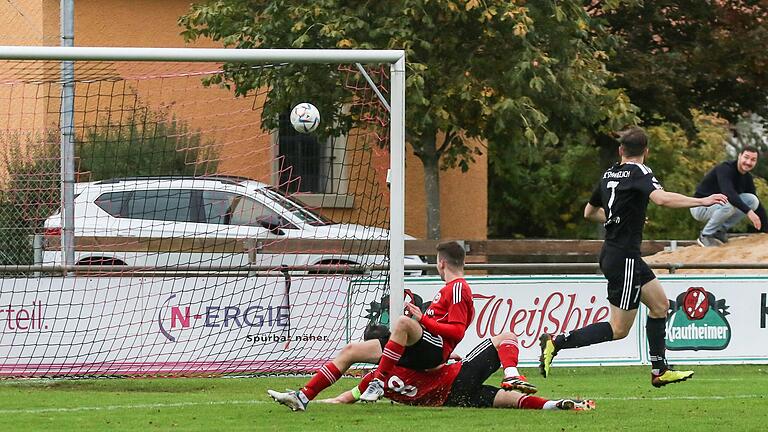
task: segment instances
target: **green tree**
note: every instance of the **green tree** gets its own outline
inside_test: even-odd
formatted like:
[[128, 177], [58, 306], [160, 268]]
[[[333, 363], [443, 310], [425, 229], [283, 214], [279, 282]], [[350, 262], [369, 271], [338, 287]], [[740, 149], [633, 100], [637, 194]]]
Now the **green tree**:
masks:
[[541, 149], [534, 159], [512, 159], [503, 164], [493, 163], [495, 175], [489, 179], [489, 196], [492, 200], [489, 209], [489, 236], [497, 238], [520, 237], [558, 238], [589, 237], [595, 234], [594, 228], [582, 220], [583, 204], [588, 200], [593, 186], [603, 168], [600, 164], [595, 146], [590, 143], [592, 137], [586, 137], [583, 142], [573, 141], [561, 146], [548, 146]]
[[173, 119], [168, 120], [165, 114], [150, 111], [145, 108], [140, 108], [132, 113], [123, 123], [117, 124], [99, 121], [94, 126], [86, 127], [84, 133], [76, 138], [76, 156], [78, 160], [78, 172], [81, 177], [93, 181], [126, 176], [174, 175], [198, 175], [216, 172], [217, 160], [215, 146], [209, 142], [202, 144], [200, 132], [192, 132], [186, 123]]
[[[599, 234], [598, 226], [587, 222], [582, 218], [583, 209], [595, 184], [607, 166], [597, 157], [598, 149], [586, 140], [560, 149], [550, 148], [543, 150], [541, 159], [534, 162], [518, 160], [517, 165], [494, 181], [496, 188], [503, 190], [506, 207], [491, 207], [498, 212], [490, 218], [499, 222], [491, 226], [503, 233], [515, 233], [520, 237], [594, 238]], [[650, 153], [647, 162], [667, 190], [692, 195], [700, 179], [717, 164], [732, 157], [724, 143], [730, 132], [730, 123], [716, 116], [706, 115], [694, 110], [693, 117], [696, 134], [691, 138], [679, 124], [668, 122], [649, 127]], [[690, 239], [696, 237], [702, 226], [692, 218], [687, 210], [671, 209], [650, 204], [648, 211], [648, 221], [645, 228], [645, 237], [651, 239]], [[611, 151], [604, 158], [612, 163], [618, 160], [617, 143], [605, 147]], [[758, 178], [756, 184], [759, 196], [768, 196], [768, 188], [764, 179]], [[523, 218], [513, 216], [522, 213]]]
[[[234, 48], [369, 48], [405, 50], [407, 62], [406, 101], [406, 138], [424, 166], [428, 238], [440, 238], [439, 168], [458, 167], [466, 171], [481, 150], [472, 142], [474, 137], [489, 141], [494, 176], [507, 175], [516, 165], [518, 159], [544, 160], [539, 148], [550, 146], [562, 147], [583, 138], [585, 129], [613, 128], [633, 120], [632, 107], [621, 90], [608, 90], [604, 84], [613, 77], [605, 70], [605, 50], [613, 43], [611, 38], [576, 0], [524, 2], [493, 0], [404, 0], [395, 6], [390, 2], [326, 0], [277, 2], [269, 0], [214, 0], [196, 4], [179, 21], [187, 41], [206, 37]], [[324, 135], [338, 135], [351, 125], [351, 120], [340, 107], [350, 98], [336, 82], [340, 76], [335, 69], [296, 65], [277, 68], [251, 68], [235, 64], [226, 66], [223, 77], [209, 82], [230, 86], [237, 95], [244, 95], [258, 88], [268, 88], [269, 103], [262, 112], [263, 127], [274, 128], [277, 115], [309, 95], [326, 117]]]
[[[725, 140], [729, 138], [728, 125], [718, 118], [736, 122], [746, 113], [763, 113], [768, 109], [765, 67], [767, 58], [764, 48], [768, 37], [768, 29], [765, 25], [768, 7], [764, 2], [735, 0], [712, 2], [690, 0], [590, 1], [586, 10], [597, 26], [603, 25], [611, 34], [606, 63], [611, 74], [610, 88], [625, 89], [643, 124], [652, 134], [651, 155], [648, 162], [669, 189], [690, 194], [706, 171], [716, 163], [734, 156], [725, 152]], [[490, 194], [499, 194], [505, 205], [491, 209], [491, 235], [504, 237], [512, 233], [523, 236], [594, 236], [594, 228], [578, 221], [592, 185], [600, 172], [617, 159], [616, 142], [607, 135], [599, 133], [571, 141], [560, 151], [542, 151], [540, 159], [512, 161], [502, 175], [490, 179]], [[652, 208], [646, 232], [649, 237], [690, 238], [698, 227], [687, 213], [674, 210]], [[583, 155], [578, 163], [570, 166], [564, 165], [569, 155]], [[739, 133], [741, 143], [757, 137]], [[531, 215], [529, 220], [516, 218], [516, 214]], [[762, 162], [755, 171], [759, 175], [764, 172]], [[702, 116], [702, 112], [717, 115], [713, 117]]]
[[[691, 136], [696, 134], [693, 108], [716, 115], [735, 123], [744, 113], [754, 113], [768, 119], [768, 75], [766, 71], [768, 64], [765, 48], [768, 44], [768, 3], [756, 0], [734, 0], [712, 1], [690, 0], [646, 0], [639, 2], [624, 2], [615, 9], [591, 11], [593, 15], [604, 18], [611, 32], [620, 37], [621, 43], [608, 63], [609, 68], [616, 73], [615, 88], [625, 88], [633, 103], [641, 108], [640, 114], [646, 124], [677, 123]], [[598, 5], [609, 2], [591, 2]]]
[[60, 202], [60, 179], [59, 146], [48, 144], [56, 142], [57, 131], [45, 134], [46, 138], [29, 134], [7, 133], [0, 135], [0, 146], [3, 150], [0, 160], [4, 181], [0, 188], [0, 265], [26, 265], [34, 263], [32, 243], [32, 235], [40, 233], [44, 220], [56, 211]]

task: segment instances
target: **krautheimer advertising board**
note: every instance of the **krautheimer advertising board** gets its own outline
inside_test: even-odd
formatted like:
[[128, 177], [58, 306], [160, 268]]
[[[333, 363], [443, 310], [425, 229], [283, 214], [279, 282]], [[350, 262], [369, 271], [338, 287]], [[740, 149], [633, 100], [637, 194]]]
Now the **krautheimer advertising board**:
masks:
[[[682, 276], [661, 276], [660, 280], [670, 302], [670, 312], [666, 328], [667, 357], [672, 364], [768, 363], [768, 301], [768, 276]], [[463, 340], [455, 351], [461, 356], [483, 339], [507, 331], [514, 332], [519, 337], [521, 366], [538, 365], [539, 348], [538, 341], [542, 333], [561, 334], [597, 321], [609, 321], [609, 304], [606, 299], [606, 281], [602, 276], [508, 276], [467, 278], [474, 295], [475, 317]], [[647, 309], [641, 305], [632, 331], [625, 339], [559, 352], [554, 363], [561, 366], [649, 364], [645, 327]], [[406, 279], [406, 288], [419, 297], [415, 301], [429, 302], [444, 283], [436, 278]]]
[[[386, 298], [381, 297], [381, 280], [352, 280], [343, 277], [297, 278], [290, 282], [280, 277], [255, 278], [194, 277], [173, 279], [96, 277], [92, 278], [53, 278], [0, 280], [0, 375], [114, 374], [121, 375], [185, 372], [214, 373], [295, 370], [298, 363], [310, 371], [334, 356], [347, 342], [360, 340], [366, 322], [389, 322]], [[671, 304], [667, 328], [668, 359], [674, 364], [768, 363], [768, 276], [661, 276], [661, 280]], [[463, 356], [483, 339], [511, 330], [519, 336], [522, 366], [536, 366], [539, 353], [538, 339], [542, 333], [560, 334], [588, 324], [610, 319], [604, 278], [597, 276], [507, 276], [467, 277], [474, 294], [475, 316], [456, 353]], [[559, 352], [555, 364], [560, 366], [648, 364], [645, 330], [645, 307], [641, 307], [630, 335], [623, 340]], [[406, 299], [426, 307], [445, 282], [435, 277], [406, 278]]]

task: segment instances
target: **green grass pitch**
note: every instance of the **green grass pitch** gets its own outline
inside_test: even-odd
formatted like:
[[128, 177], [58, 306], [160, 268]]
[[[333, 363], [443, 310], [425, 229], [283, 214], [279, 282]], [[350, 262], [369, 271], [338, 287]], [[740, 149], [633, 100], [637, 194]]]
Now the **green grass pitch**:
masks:
[[[28, 380], [0, 381], [0, 430], [16, 431], [33, 430], [120, 430], [143, 431], [161, 430], [240, 431], [314, 431], [339, 430], [432, 432], [452, 430], [501, 431], [551, 430], [556, 431], [768, 431], [768, 365], [693, 366], [697, 373], [692, 380], [658, 389], [651, 387], [648, 367], [572, 368], [554, 368], [551, 378], [542, 379], [534, 369], [523, 370], [539, 388], [539, 395], [547, 398], [570, 397], [591, 398], [597, 400], [597, 410], [590, 412], [562, 412], [526, 410], [431, 408], [399, 406], [385, 401], [370, 405], [328, 405], [312, 403], [307, 412], [295, 413], [273, 402], [266, 393], [266, 389], [296, 388], [306, 381], [304, 377], [55, 380]], [[320, 396], [330, 397], [353, 386], [354, 380], [346, 377]], [[488, 382], [497, 384], [501, 376], [494, 376]]]

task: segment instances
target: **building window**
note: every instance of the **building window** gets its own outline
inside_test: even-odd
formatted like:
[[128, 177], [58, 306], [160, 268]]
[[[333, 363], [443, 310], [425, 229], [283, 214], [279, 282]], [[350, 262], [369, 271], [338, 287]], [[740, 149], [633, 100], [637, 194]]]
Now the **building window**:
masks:
[[291, 193], [299, 192], [321, 194], [343, 194], [347, 192], [344, 162], [345, 142], [345, 137], [333, 138], [319, 142], [315, 134], [303, 134], [295, 131], [290, 123], [288, 112], [280, 115], [280, 124], [278, 138], [279, 174], [278, 186], [283, 191]]

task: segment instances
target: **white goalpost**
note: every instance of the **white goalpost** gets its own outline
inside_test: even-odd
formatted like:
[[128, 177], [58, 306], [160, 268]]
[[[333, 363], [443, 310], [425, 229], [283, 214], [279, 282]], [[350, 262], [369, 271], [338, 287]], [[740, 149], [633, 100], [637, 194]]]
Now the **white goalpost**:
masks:
[[[307, 372], [320, 365], [351, 339], [361, 337], [366, 326], [389, 323], [389, 312], [403, 310], [405, 262], [404, 236], [405, 60], [402, 50], [229, 49], [0, 46], [0, 306], [0, 324], [0, 377], [63, 376], [157, 376]], [[301, 71], [332, 74], [343, 110], [336, 114], [349, 126], [342, 134], [298, 134], [280, 117], [262, 117], [274, 87], [256, 88], [235, 96], [241, 76], [265, 77], [302, 86]]]

